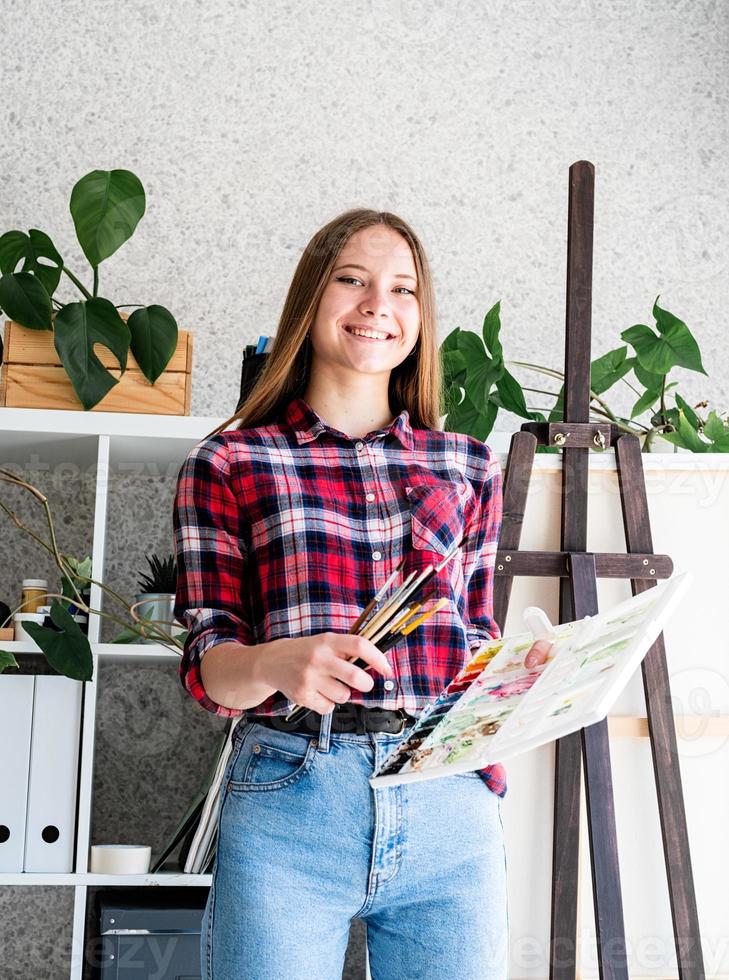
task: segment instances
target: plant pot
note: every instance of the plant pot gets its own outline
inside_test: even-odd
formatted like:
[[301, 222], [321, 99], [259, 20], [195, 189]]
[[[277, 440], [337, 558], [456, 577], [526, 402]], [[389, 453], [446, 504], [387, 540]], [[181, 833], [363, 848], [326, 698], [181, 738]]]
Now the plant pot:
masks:
[[[55, 348], [53, 331], [26, 328], [13, 321], [5, 321], [4, 361], [0, 369], [0, 406], [19, 408], [37, 408], [84, 411], [81, 404]], [[107, 348], [99, 346], [95, 352], [100, 361], [118, 381], [90, 411], [137, 413], [164, 415], [190, 415], [193, 333], [179, 330], [177, 348], [165, 370], [155, 383], [151, 384], [142, 372], [130, 350], [126, 370], [122, 375], [117, 359]], [[129, 317], [121, 312], [122, 319]]]
[[[174, 622], [174, 611], [175, 593], [144, 593], [135, 595], [135, 603], [139, 603], [135, 608], [136, 615], [140, 618], [160, 623], [162, 629], [173, 635], [177, 631], [168, 624]], [[158, 643], [157, 639], [148, 637], [137, 641], [141, 643]]]

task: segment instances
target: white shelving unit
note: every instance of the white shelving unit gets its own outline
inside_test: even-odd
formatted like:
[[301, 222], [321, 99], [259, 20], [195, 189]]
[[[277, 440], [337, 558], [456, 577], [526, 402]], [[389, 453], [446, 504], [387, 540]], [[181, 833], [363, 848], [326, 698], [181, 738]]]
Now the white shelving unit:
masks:
[[[116, 472], [176, 473], [189, 450], [224, 420], [212, 418], [2, 408], [0, 412], [0, 466], [25, 468], [42, 463], [51, 465], [70, 464], [84, 471], [97, 470], [93, 520], [92, 577], [103, 581], [106, 543], [109, 473]], [[212, 875], [193, 874], [100, 875], [88, 873], [97, 688], [100, 663], [165, 663], [178, 660], [177, 653], [155, 644], [112, 644], [99, 642], [101, 618], [91, 615], [88, 634], [93, 654], [93, 679], [84, 684], [76, 836], [76, 871], [62, 874], [0, 873], [0, 886], [61, 886], [74, 888], [74, 903], [70, 980], [82, 980], [87, 890], [89, 886], [209, 886]], [[19, 661], [23, 654], [39, 652], [32, 642], [3, 642], [2, 647], [14, 653]], [[91, 608], [101, 608], [101, 588], [93, 585], [90, 598]]]

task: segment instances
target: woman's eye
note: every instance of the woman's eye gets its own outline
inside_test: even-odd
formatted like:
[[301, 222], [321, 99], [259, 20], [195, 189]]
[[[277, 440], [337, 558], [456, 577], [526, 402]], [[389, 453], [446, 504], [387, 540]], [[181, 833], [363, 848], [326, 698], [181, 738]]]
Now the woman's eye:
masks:
[[[344, 277], [337, 277], [337, 281], [350, 282], [360, 282], [362, 281], [355, 277], [346, 276]], [[405, 287], [397, 287], [395, 291], [402, 289], [407, 293], [411, 295], [415, 295], [415, 291], [408, 289]]]

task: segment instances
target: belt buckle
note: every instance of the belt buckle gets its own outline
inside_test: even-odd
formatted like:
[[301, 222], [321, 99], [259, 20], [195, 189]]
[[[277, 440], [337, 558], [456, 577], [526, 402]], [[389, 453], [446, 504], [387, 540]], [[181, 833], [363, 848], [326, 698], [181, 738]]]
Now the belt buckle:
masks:
[[398, 735], [402, 734], [405, 729], [406, 725], [407, 713], [401, 708], [397, 710], [400, 712], [401, 728], [394, 733]]

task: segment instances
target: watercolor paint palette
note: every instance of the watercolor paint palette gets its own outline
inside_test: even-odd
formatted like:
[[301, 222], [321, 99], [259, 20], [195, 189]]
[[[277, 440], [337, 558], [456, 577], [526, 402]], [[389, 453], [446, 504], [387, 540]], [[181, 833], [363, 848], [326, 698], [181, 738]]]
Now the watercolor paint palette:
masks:
[[[692, 576], [687, 572], [675, 576], [609, 609], [581, 620], [549, 627], [543, 633], [528, 632], [487, 642], [432, 703], [425, 708], [405, 740], [387, 757], [369, 780], [374, 787], [411, 782], [471, 771], [504, 760], [603, 720], [635, 672], [688, 587]], [[553, 642], [547, 661], [535, 668], [527, 668], [523, 661], [534, 640], [546, 637]], [[524, 618], [530, 623], [549, 623], [541, 609], [526, 609]]]

